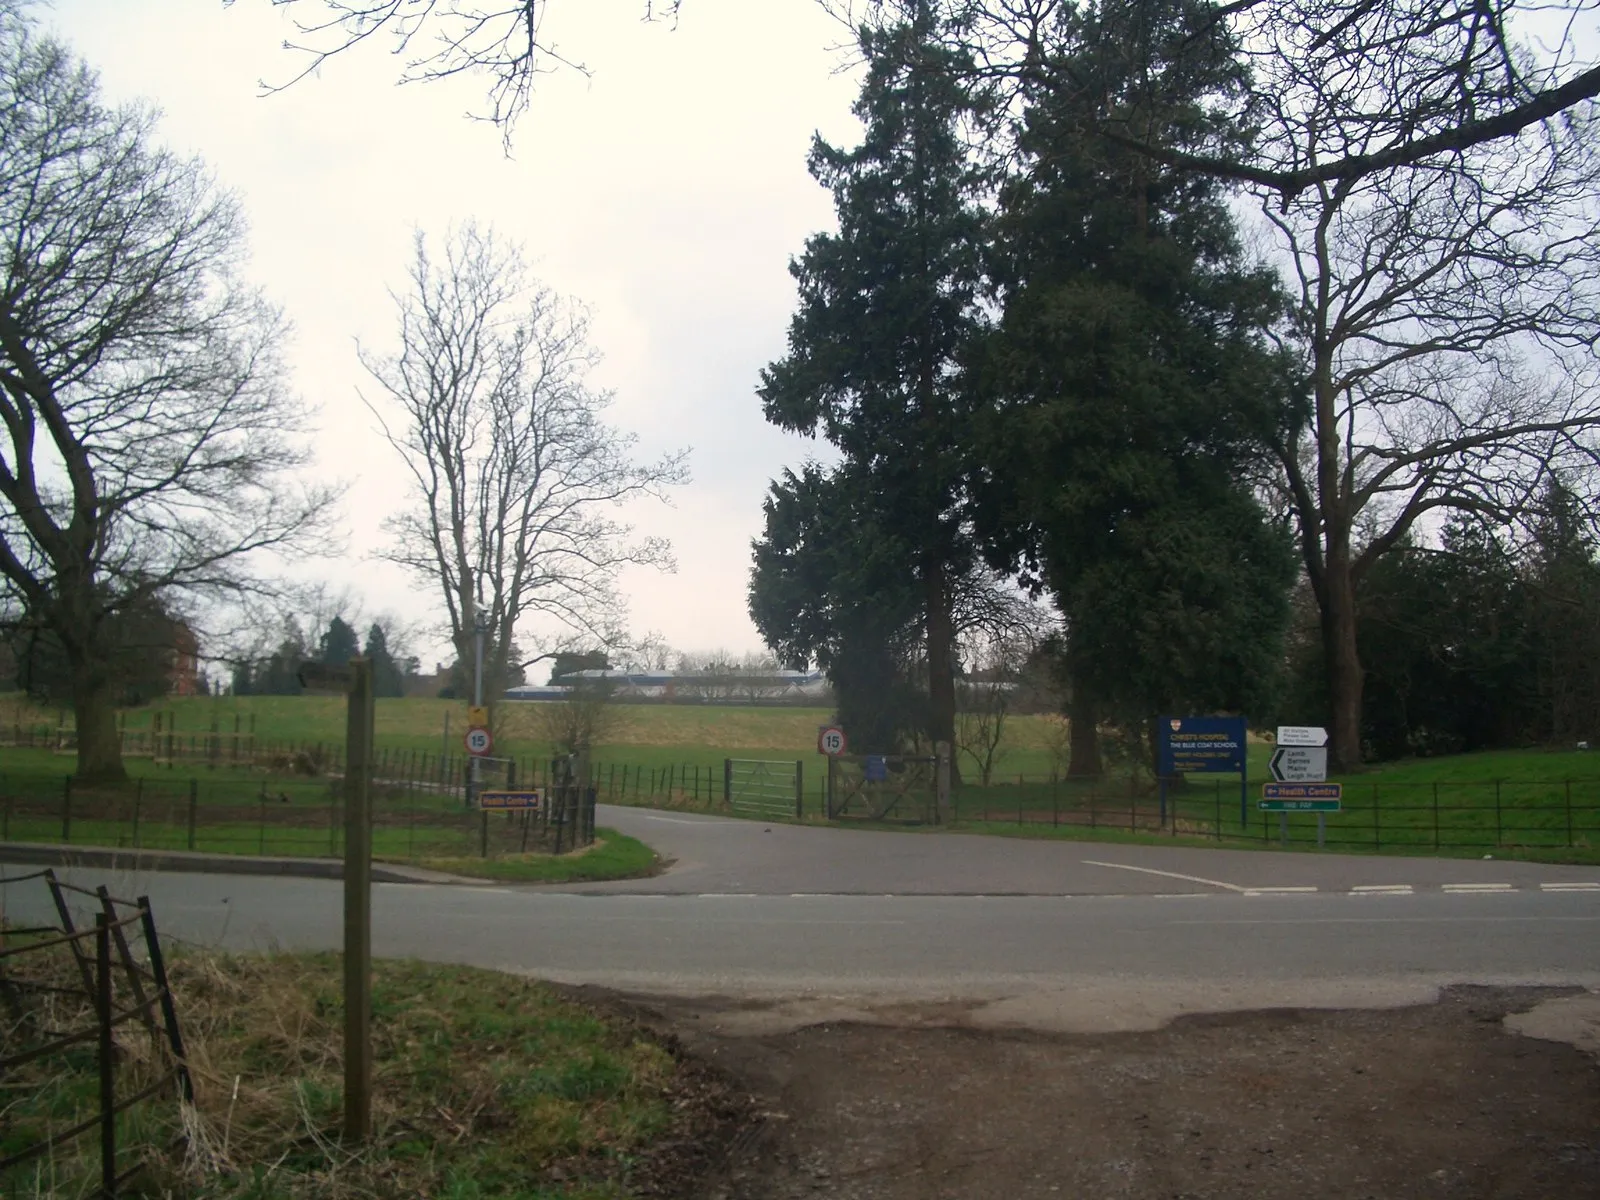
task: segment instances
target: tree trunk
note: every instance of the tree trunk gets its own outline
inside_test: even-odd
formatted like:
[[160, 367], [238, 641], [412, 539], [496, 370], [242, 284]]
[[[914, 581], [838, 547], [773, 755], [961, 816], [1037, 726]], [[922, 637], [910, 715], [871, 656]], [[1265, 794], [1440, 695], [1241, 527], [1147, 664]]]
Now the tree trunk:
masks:
[[953, 654], [954, 628], [943, 564], [936, 556], [930, 555], [924, 560], [923, 577], [925, 592], [927, 656], [929, 676], [930, 724], [929, 733], [935, 743], [942, 741], [951, 745], [951, 781], [953, 785], [960, 783], [959, 765], [954, 751], [956, 715]]
[[1325, 662], [1330, 699], [1330, 725], [1329, 766], [1336, 773], [1356, 771], [1362, 766], [1361, 721], [1364, 674], [1358, 651], [1355, 591], [1348, 555], [1336, 552], [1329, 554], [1324, 577], [1325, 594], [1322, 617]]
[[73, 673], [73, 697], [77, 734], [77, 779], [88, 782], [121, 782], [127, 777], [122, 757], [120, 738], [117, 728], [113, 688], [100, 674], [89, 669], [76, 669]]
[[1089, 689], [1074, 682], [1069, 706], [1070, 755], [1067, 774], [1069, 778], [1100, 777], [1103, 773], [1103, 764], [1098, 737], [1098, 716], [1094, 699]]

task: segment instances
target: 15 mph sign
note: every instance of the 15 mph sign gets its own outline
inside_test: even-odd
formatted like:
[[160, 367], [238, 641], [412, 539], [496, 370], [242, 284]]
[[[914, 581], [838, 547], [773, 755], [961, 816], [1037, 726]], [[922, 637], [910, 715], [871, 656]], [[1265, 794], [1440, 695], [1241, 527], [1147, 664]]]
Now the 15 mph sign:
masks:
[[467, 730], [464, 739], [465, 748], [470, 755], [477, 756], [487, 756], [492, 749], [492, 736], [489, 729], [482, 727], [472, 727]]
[[841, 728], [834, 726], [819, 729], [818, 746], [819, 752], [829, 756], [838, 756], [844, 754], [847, 744], [844, 732]]

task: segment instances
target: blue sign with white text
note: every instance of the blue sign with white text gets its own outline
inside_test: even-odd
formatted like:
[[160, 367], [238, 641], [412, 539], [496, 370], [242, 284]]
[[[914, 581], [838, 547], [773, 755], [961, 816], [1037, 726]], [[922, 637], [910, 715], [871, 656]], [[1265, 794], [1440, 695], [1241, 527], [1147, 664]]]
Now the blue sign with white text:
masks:
[[1240, 717], [1181, 717], [1163, 718], [1160, 723], [1160, 773], [1164, 777], [1190, 773], [1244, 773], [1246, 769], [1246, 718]]

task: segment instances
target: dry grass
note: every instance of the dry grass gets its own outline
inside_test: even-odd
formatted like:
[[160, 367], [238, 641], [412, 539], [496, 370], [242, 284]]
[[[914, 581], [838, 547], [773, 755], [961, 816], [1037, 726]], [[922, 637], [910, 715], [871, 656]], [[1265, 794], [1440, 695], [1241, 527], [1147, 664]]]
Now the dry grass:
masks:
[[[343, 1146], [339, 1136], [342, 1098], [340, 964], [335, 955], [231, 956], [186, 949], [170, 967], [197, 1093], [193, 1108], [164, 1097], [143, 1103], [123, 1124], [124, 1167], [142, 1153], [147, 1164], [129, 1196], [245, 1199], [381, 1197], [514, 1197], [584, 1200], [630, 1196], [673, 1167], [651, 1149], [659, 1141], [688, 1144], [707, 1133], [706, 1078], [667, 1046], [622, 1019], [606, 1018], [534, 981], [472, 968], [397, 962], [378, 963], [374, 983], [374, 1136], [367, 1146]], [[15, 1149], [47, 1126], [60, 1127], [94, 1114], [94, 1043], [88, 1047], [4, 1080], [4, 1143]], [[37, 1169], [0, 1180], [5, 1196], [74, 1198], [92, 1196], [98, 1175], [97, 1141], [92, 1130]], [[119, 1092], [132, 1091], [161, 1068], [147, 1036], [131, 1027], [119, 1032]], [[63, 957], [50, 970], [70, 983], [73, 964]], [[92, 1017], [82, 1011], [43, 1013], [53, 1021]], [[180, 1133], [183, 1149], [161, 1151]]]

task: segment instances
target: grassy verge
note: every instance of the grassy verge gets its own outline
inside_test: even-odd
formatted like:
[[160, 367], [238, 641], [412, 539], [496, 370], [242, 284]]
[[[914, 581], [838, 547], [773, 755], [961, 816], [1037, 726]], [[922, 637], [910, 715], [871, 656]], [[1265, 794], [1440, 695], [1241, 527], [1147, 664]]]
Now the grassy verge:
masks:
[[533, 854], [511, 854], [488, 859], [456, 856], [430, 857], [403, 860], [413, 865], [464, 876], [518, 882], [590, 882], [649, 877], [659, 872], [660, 858], [649, 846], [629, 836], [602, 827], [596, 830], [596, 843], [583, 850], [563, 855]]
[[[173, 956], [172, 978], [196, 1086], [196, 1106], [184, 1113], [166, 1096], [142, 1102], [120, 1123], [118, 1166], [146, 1165], [125, 1194], [206, 1200], [341, 1200], [358, 1197], [517, 1197], [526, 1200], [608, 1200], [681, 1188], [694, 1151], [714, 1142], [737, 1105], [719, 1082], [639, 1027], [573, 1002], [538, 982], [474, 968], [380, 961], [374, 977], [374, 1136], [366, 1146], [341, 1145], [341, 966], [336, 955], [223, 956], [191, 951]], [[7, 1080], [7, 1117], [0, 1153], [92, 1114], [96, 1084], [92, 1046], [37, 1061]], [[93, 1131], [0, 1181], [0, 1193], [10, 1197], [84, 1198], [98, 1193], [98, 1147]], [[131, 1026], [119, 1035], [121, 1087], [132, 1088], [152, 1071], [149, 1040]], [[162, 1148], [186, 1129], [188, 1152]], [[55, 965], [70, 985], [72, 963], [63, 957]]]

